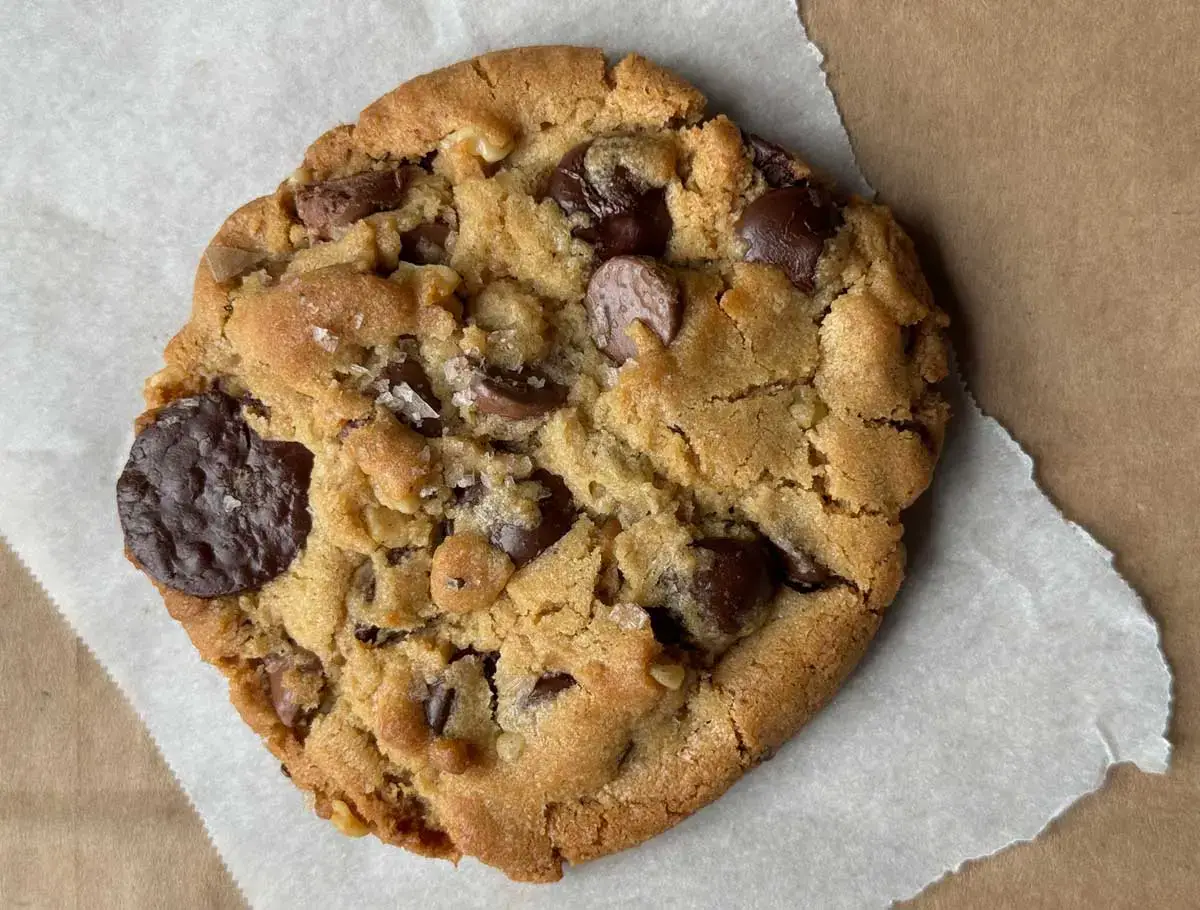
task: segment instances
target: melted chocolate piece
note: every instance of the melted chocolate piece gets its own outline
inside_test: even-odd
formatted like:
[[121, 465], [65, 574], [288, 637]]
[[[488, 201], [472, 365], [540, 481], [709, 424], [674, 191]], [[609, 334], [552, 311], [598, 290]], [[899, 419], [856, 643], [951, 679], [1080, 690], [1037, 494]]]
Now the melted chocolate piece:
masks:
[[802, 291], [811, 292], [814, 287], [815, 270], [826, 239], [834, 235], [839, 219], [839, 210], [826, 190], [814, 185], [801, 184], [769, 191], [747, 206], [736, 226], [737, 233], [747, 246], [745, 261], [766, 263], [781, 268], [792, 283]]
[[221, 392], [212, 391], [171, 403], [138, 435], [117, 485], [117, 504], [128, 552], [152, 578], [173, 589], [198, 597], [216, 597], [256, 588], [285, 572], [303, 546], [312, 525], [308, 507], [308, 489], [314, 456], [301, 444], [264, 440], [245, 423], [236, 400]]
[[490, 541], [509, 556], [515, 565], [519, 567], [529, 562], [560, 539], [573, 525], [577, 511], [570, 491], [559, 477], [540, 469], [531, 474], [531, 479], [537, 482], [546, 493], [538, 500], [540, 520], [532, 529], [515, 523], [502, 523], [491, 529]]
[[567, 399], [567, 389], [532, 371], [520, 373], [499, 371], [493, 369], [483, 373], [471, 384], [476, 406], [481, 413], [494, 415], [510, 419], [523, 419], [542, 416], [558, 407]]
[[701, 566], [691, 583], [690, 592], [702, 617], [722, 633], [728, 635], [739, 635], [747, 621], [772, 592], [767, 550], [760, 541], [747, 541], [731, 538], [705, 538], [692, 545], [703, 551]]
[[563, 156], [549, 180], [547, 192], [568, 215], [582, 213], [590, 215], [594, 222], [590, 227], [576, 229], [575, 236], [595, 245], [597, 256], [603, 260], [622, 255], [661, 256], [665, 253], [672, 225], [664, 191], [659, 188], [647, 188], [625, 167], [618, 165], [603, 184], [597, 184], [585, 166], [589, 142], [574, 147]]
[[782, 147], [759, 136], [748, 133], [744, 136], [754, 165], [762, 174], [767, 184], [773, 188], [779, 188], [797, 183], [795, 160], [791, 154]]

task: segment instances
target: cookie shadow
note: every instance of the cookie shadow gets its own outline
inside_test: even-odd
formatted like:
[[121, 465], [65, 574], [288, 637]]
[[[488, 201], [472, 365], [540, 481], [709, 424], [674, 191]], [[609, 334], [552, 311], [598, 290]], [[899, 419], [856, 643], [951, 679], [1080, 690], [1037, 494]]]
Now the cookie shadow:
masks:
[[[951, 321], [949, 331], [951, 376], [938, 385], [938, 389], [951, 406], [952, 412], [941, 453], [941, 459], [956, 450], [963, 422], [955, 419], [965, 407], [961, 383], [954, 378], [954, 373], [963, 371], [966, 364], [973, 361], [975, 347], [970, 322], [965, 316], [946, 268], [945, 262], [931, 227], [905, 220], [901, 224], [912, 240], [920, 263], [936, 302], [949, 316]], [[935, 556], [930, 546], [933, 536], [933, 525], [938, 509], [939, 490], [936, 470], [929, 488], [903, 513], [904, 541], [907, 553], [906, 580], [918, 577], [927, 570]], [[886, 641], [895, 625], [901, 621], [905, 603], [903, 586], [893, 605], [885, 614], [876, 638], [877, 646]]]

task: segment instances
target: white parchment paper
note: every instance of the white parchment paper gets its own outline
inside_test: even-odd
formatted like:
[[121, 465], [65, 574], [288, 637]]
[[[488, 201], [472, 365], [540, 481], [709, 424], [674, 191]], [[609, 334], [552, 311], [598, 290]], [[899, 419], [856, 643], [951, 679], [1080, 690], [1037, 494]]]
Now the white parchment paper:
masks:
[[309, 141], [407, 77], [487, 49], [545, 42], [600, 44], [617, 53], [636, 48], [691, 78], [740, 123], [794, 146], [852, 190], [866, 191], [819, 66], [790, 0], [607, 0], [595, 3], [340, 2], [89, 3], [49, 0], [0, 7], [0, 529], [137, 708], [202, 817], [238, 884], [256, 908], [738, 907], [751, 906], [874, 907], [912, 894], [950, 867], [1036, 833], [1076, 797], [1099, 785], [1110, 763], [1129, 760], [1152, 772], [1166, 768], [1170, 681], [1154, 625], [1101, 546], [1059, 514], [1031, 481], [1031, 463], [1003, 430], [962, 397], [936, 482], [913, 516], [911, 576], [867, 660], [829, 709], [718, 803], [636, 850], [573, 870], [555, 887], [520, 886], [469, 860], [457, 870], [366, 840], [347, 840], [310, 815], [275, 763], [235, 716], [218, 673], [202, 665], [149, 586], [123, 560], [112, 485], [127, 448], [142, 379], [157, 368], [167, 338], [187, 318], [193, 264], [225, 214], [288, 174]]

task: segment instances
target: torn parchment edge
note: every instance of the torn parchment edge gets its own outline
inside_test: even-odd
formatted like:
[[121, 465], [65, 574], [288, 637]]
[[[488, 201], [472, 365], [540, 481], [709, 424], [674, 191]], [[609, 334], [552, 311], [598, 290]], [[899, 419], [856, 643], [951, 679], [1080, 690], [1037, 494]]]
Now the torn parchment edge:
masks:
[[[1051, 505], [1061, 520], [1096, 552], [1139, 604], [1154, 629], [1154, 643], [1162, 665], [1165, 690], [1163, 701], [1165, 707], [1157, 742], [1142, 743], [1151, 758], [1142, 761], [1121, 757], [1119, 746], [1099, 718], [1093, 719], [1094, 728], [1107, 756], [1091, 785], [1064, 799], [1037, 830], [999, 846], [991, 852], [965, 857], [916, 890], [895, 900], [906, 900], [919, 894], [937, 882], [960, 871], [968, 864], [997, 854], [1019, 844], [1032, 842], [1082, 798], [1103, 789], [1110, 769], [1119, 764], [1129, 763], [1146, 773], [1164, 774], [1170, 766], [1172, 746], [1167, 738], [1174, 709], [1174, 675], [1163, 648], [1162, 629], [1157, 619], [1147, 608], [1146, 601], [1117, 567], [1115, 555], [1079, 523], [1066, 516], [1056, 500], [1039, 482], [1034, 459], [1000, 421], [983, 411], [962, 375], [952, 346], [950, 352], [950, 375], [943, 383], [953, 404], [965, 411], [952, 417], [952, 426], [967, 417], [981, 420], [985, 426], [999, 431], [997, 435], [1010, 452], [1017, 455], [1032, 484]], [[846, 126], [838, 98], [830, 83], [824, 50], [812, 39], [804, 22], [799, 0], [795, 0], [797, 17], [803, 37], [816, 58], [823, 83], [842, 124], [852, 159], [853, 170], [860, 182], [859, 192], [866, 199], [874, 201], [876, 194], [859, 165], [853, 138]]]
[[934, 885], [958, 873], [967, 865], [999, 854], [1016, 846], [1033, 842], [1080, 800], [1103, 789], [1111, 769], [1120, 764], [1129, 764], [1148, 774], [1163, 774], [1169, 770], [1173, 748], [1168, 736], [1174, 709], [1174, 675], [1163, 648], [1162, 628], [1137, 590], [1117, 568], [1114, 555], [1082, 525], [1066, 516], [1052, 495], [1039, 483], [1034, 459], [1000, 421], [983, 411], [961, 373], [954, 350], [950, 346], [949, 375], [940, 385], [952, 407], [951, 432], [965, 419], [978, 419], [999, 438], [1012, 454], [1017, 456], [1032, 485], [1052, 507], [1060, 520], [1094, 550], [1137, 602], [1154, 631], [1154, 644], [1161, 663], [1164, 707], [1160, 730], [1155, 738], [1136, 744], [1126, 744], [1126, 748], [1140, 745], [1149, 757], [1141, 759], [1122, 757], [1121, 746], [1099, 718], [1093, 718], [1093, 728], [1105, 752], [1105, 759], [1101, 764], [1092, 783], [1064, 798], [1037, 829], [998, 846], [989, 852], [964, 857], [910, 893], [893, 897], [893, 904], [915, 898]]

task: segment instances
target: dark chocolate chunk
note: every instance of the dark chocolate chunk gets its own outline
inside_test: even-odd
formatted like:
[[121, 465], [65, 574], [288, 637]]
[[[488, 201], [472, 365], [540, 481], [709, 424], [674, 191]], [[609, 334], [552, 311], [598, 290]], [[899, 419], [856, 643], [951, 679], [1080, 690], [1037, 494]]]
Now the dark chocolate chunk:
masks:
[[429, 693], [424, 704], [424, 710], [426, 722], [435, 735], [441, 736], [451, 715], [456, 695], [456, 689], [447, 685], [443, 680], [437, 680], [430, 686]]
[[665, 253], [672, 226], [672, 222], [663, 191], [656, 189], [647, 192], [632, 210], [605, 217], [600, 220], [594, 229], [594, 237], [588, 238], [594, 243], [597, 255], [602, 260], [621, 255], [639, 255], [660, 257]]
[[521, 373], [491, 369], [480, 374], [472, 384], [475, 403], [480, 412], [512, 419], [521, 419], [541, 416], [555, 409], [565, 401], [567, 394], [566, 388], [553, 382], [536, 372], [528, 371]]
[[592, 213], [592, 207], [589, 203], [589, 198], [594, 192], [587, 178], [584, 161], [590, 141], [575, 146], [562, 157], [550, 177], [546, 192], [569, 215], [581, 212]]
[[301, 444], [264, 440], [245, 423], [236, 400], [223, 393], [212, 391], [171, 403], [138, 435], [117, 485], [117, 502], [127, 550], [149, 575], [166, 586], [196, 597], [217, 597], [255, 588], [283, 573], [303, 546], [311, 527], [307, 493], [313, 462], [312, 453]]
[[355, 175], [297, 187], [295, 191], [295, 202], [298, 215], [306, 227], [323, 237], [330, 237], [332, 228], [347, 226], [370, 214], [398, 207], [401, 203], [404, 184], [403, 170], [370, 171]]
[[377, 400], [390, 410], [399, 420], [426, 437], [436, 438], [442, 435], [443, 424], [440, 415], [440, 402], [423, 367], [414, 357], [406, 356], [404, 360], [390, 362], [384, 369], [375, 384], [380, 394]]
[[772, 540], [772, 547], [786, 584], [802, 591], [816, 589], [827, 581], [829, 574], [814, 558], [798, 546], [789, 542], [779, 543]]
[[816, 266], [824, 247], [825, 240], [833, 235], [838, 224], [839, 212], [829, 193], [822, 188], [808, 183], [769, 191], [747, 206], [737, 224], [738, 235], [747, 245], [745, 261], [766, 263], [780, 267], [795, 286], [806, 292], [813, 291]]
[[691, 583], [690, 592], [702, 617], [726, 635], [734, 635], [741, 632], [745, 623], [772, 592], [767, 551], [761, 542], [727, 538], [705, 538], [692, 544], [699, 551], [699, 568]]
[[524, 707], [537, 707], [552, 700], [564, 691], [577, 685], [577, 681], [571, 674], [564, 672], [549, 672], [541, 675], [523, 700]]
[[424, 265], [446, 265], [449, 261], [448, 242], [451, 230], [448, 225], [438, 222], [422, 223], [401, 235], [401, 260]]
[[745, 137], [754, 166], [762, 173], [767, 184], [773, 188], [779, 188], [797, 183], [795, 158], [781, 146], [748, 132]]
[[677, 281], [671, 271], [653, 259], [630, 256], [619, 256], [610, 259], [597, 269], [590, 280], [585, 300], [591, 333], [599, 348], [619, 363], [637, 355], [636, 345], [625, 330], [635, 321], [640, 321], [660, 338], [665, 346], [671, 342], [679, 330], [682, 314], [681, 296]]
[[643, 255], [657, 257], [665, 252], [672, 224], [663, 189], [644, 186], [626, 167], [618, 165], [603, 183], [598, 183], [585, 165], [590, 142], [573, 147], [563, 156], [549, 180], [547, 192], [568, 215], [584, 213], [593, 218], [593, 225], [576, 229], [575, 236], [594, 244], [599, 258], [606, 259], [620, 255]]
[[531, 475], [531, 479], [539, 484], [544, 492], [538, 502], [540, 521], [532, 528], [513, 523], [502, 523], [492, 528], [490, 535], [491, 542], [509, 556], [515, 565], [519, 567], [529, 562], [560, 539], [574, 524], [576, 510], [572, 495], [562, 479], [540, 468]]

